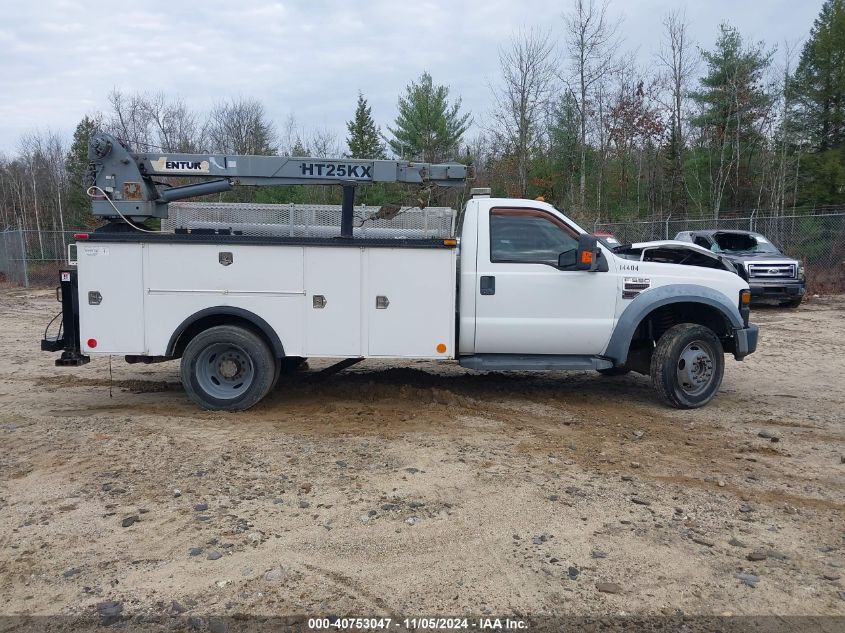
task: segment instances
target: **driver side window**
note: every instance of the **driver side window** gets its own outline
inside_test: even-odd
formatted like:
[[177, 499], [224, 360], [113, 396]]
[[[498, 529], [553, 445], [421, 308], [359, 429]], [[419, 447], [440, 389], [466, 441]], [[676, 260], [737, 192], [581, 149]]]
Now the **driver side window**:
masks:
[[559, 255], [564, 251], [577, 250], [579, 243], [577, 233], [557, 218], [546, 212], [532, 209], [492, 209], [490, 215], [490, 260], [494, 263], [533, 263], [557, 266]]

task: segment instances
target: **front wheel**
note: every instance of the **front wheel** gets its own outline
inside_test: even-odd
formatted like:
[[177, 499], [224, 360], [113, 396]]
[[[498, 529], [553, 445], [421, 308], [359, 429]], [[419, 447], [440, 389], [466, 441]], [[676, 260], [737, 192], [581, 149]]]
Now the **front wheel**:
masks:
[[181, 376], [183, 385], [190, 399], [205, 409], [214, 410], [239, 411], [252, 407], [268, 393], [277, 376], [277, 361], [267, 345], [258, 335], [244, 328], [228, 325], [211, 327], [196, 336], [186, 346], [181, 363]]
[[802, 295], [797, 297], [781, 303], [780, 302], [780, 306], [793, 309], [798, 308], [801, 304], [803, 299]]
[[686, 323], [676, 325], [665, 332], [658, 341], [651, 359], [650, 372], [653, 385], [661, 400], [676, 408], [689, 409], [703, 406], [709, 402], [718, 390], [723, 378], [724, 368], [724, 352], [721, 342], [714, 332], [706, 327], [694, 324]]

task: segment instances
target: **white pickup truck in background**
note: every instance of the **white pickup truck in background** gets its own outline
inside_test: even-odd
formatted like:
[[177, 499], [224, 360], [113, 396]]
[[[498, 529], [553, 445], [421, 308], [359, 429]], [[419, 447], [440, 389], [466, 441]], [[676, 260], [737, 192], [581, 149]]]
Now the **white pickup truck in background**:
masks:
[[42, 349], [64, 352], [57, 364], [79, 365], [93, 355], [124, 355], [130, 363], [181, 359], [181, 380], [191, 400], [208, 409], [243, 410], [259, 402], [279, 380], [283, 368], [306, 358], [419, 358], [455, 361], [474, 370], [593, 370], [610, 375], [633, 371], [650, 375], [658, 396], [673, 407], [701, 407], [713, 397], [722, 382], [725, 352], [740, 360], [756, 349], [758, 328], [749, 323], [749, 286], [709, 255], [694, 266], [650, 260], [641, 252], [616, 254], [548, 203], [519, 199], [500, 199], [476, 192], [460, 214], [459, 239], [263, 236], [203, 231], [153, 233], [109, 228], [77, 236], [77, 268], [62, 272], [63, 326], [61, 335], [44, 339]]

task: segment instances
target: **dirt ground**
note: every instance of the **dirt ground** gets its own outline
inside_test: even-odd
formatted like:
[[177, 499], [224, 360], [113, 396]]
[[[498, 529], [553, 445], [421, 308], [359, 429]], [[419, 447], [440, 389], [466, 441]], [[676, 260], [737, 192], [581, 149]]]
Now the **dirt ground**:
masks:
[[58, 309], [51, 291], [2, 290], [0, 305], [0, 614], [62, 615], [92, 614], [103, 601], [121, 602], [122, 617], [167, 617], [177, 614], [340, 614], [408, 616], [446, 614], [630, 614], [845, 615], [845, 297], [819, 298], [796, 310], [760, 309], [751, 318], [762, 326], [759, 351], [740, 364], [729, 358], [721, 392], [709, 406], [695, 411], [674, 411], [658, 404], [646, 377], [603, 378], [594, 373], [485, 375], [427, 362], [387, 364], [364, 363], [321, 382], [312, 378], [319, 363], [286, 379], [274, 394], [248, 413], [205, 413], [190, 403], [180, 388], [177, 363], [126, 365], [121, 358], [99, 359], [82, 368], [55, 368], [52, 356], [37, 350], [45, 324]]

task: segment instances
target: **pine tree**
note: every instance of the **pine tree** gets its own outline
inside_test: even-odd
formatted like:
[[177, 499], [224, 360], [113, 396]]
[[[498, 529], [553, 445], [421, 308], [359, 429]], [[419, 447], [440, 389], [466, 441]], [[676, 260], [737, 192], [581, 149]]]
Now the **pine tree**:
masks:
[[98, 118], [93, 118], [87, 115], [78, 123], [73, 136], [73, 141], [65, 160], [65, 166], [68, 176], [68, 226], [82, 226], [89, 213], [91, 205], [90, 199], [86, 192], [85, 174], [89, 164], [88, 155], [88, 149], [89, 139], [100, 129], [100, 122]]
[[385, 147], [381, 139], [380, 129], [375, 123], [371, 115], [371, 108], [361, 92], [359, 92], [356, 110], [353, 119], [347, 122], [347, 127], [349, 134], [347, 138], [347, 143], [349, 150], [348, 157], [354, 158], [385, 159]]
[[793, 81], [798, 135], [812, 152], [804, 164], [802, 189], [807, 202], [820, 203], [845, 203], [845, 0], [827, 0], [813, 26], [809, 39], [804, 46]]
[[434, 162], [452, 158], [458, 153], [461, 140], [471, 122], [469, 113], [464, 114], [460, 113], [461, 99], [457, 98], [453, 104], [449, 102], [449, 90], [446, 86], [434, 85], [430, 74], [424, 71], [418, 82], [413, 82], [407, 86], [405, 96], [399, 98], [398, 106], [399, 114], [395, 121], [395, 128], [388, 128], [393, 137], [388, 142], [393, 152], [406, 159]]
[[768, 114], [773, 102], [763, 83], [764, 73], [771, 63], [772, 53], [765, 50], [762, 43], [746, 45], [736, 28], [724, 23], [720, 25], [720, 34], [712, 51], [702, 51], [701, 55], [707, 66], [707, 74], [700, 79], [701, 89], [689, 95], [699, 107], [700, 114], [692, 118], [692, 123], [702, 129], [710, 154], [708, 161], [710, 172], [710, 209], [717, 214], [723, 207], [726, 189], [733, 194], [730, 203], [735, 206], [749, 205], [756, 199], [755, 191], [748, 186], [749, 161], [763, 141], [758, 124]]

